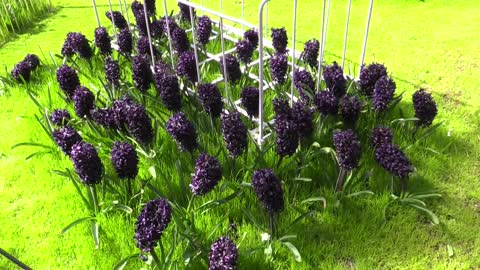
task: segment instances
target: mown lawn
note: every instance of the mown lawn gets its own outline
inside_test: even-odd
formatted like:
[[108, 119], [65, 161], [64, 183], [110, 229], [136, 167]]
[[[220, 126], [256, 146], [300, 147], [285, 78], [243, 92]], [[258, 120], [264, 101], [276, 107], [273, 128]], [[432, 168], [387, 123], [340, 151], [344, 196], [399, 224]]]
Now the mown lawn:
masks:
[[[329, 209], [318, 215], [316, 222], [308, 221], [309, 234], [300, 234], [295, 242], [305, 260], [300, 264], [288, 258], [277, 269], [321, 269], [344, 268], [373, 269], [480, 269], [480, 235], [478, 231], [480, 224], [480, 112], [478, 90], [480, 83], [480, 40], [474, 37], [480, 30], [480, 6], [474, 0], [440, 1], [389, 0], [376, 2], [372, 22], [366, 62], [376, 61], [384, 63], [396, 79], [398, 92], [405, 91], [404, 106], [409, 106], [412, 92], [422, 86], [432, 92], [439, 106], [439, 114], [435, 122], [443, 121], [443, 125], [428, 141], [426, 145], [433, 150], [415, 148], [407, 152], [417, 169], [412, 191], [438, 190], [444, 197], [428, 202], [430, 207], [441, 219], [441, 225], [433, 225], [424, 215], [405, 207], [392, 207], [387, 223], [383, 219], [383, 208], [388, 202], [388, 192], [347, 202], [339, 209], [333, 209], [331, 192], [327, 190], [317, 191], [330, 199]], [[72, 166], [66, 157], [45, 155], [25, 161], [31, 150], [27, 148], [10, 149], [13, 144], [28, 141], [51, 143], [32, 116], [37, 110], [22, 87], [2, 89], [0, 100], [0, 139], [0, 246], [35, 269], [110, 269], [122, 258], [136, 251], [133, 242], [131, 224], [117, 214], [103, 221], [102, 248], [94, 250], [92, 240], [86, 226], [74, 228], [67, 235], [60, 235], [60, 231], [72, 220], [84, 216], [86, 212], [71, 183], [64, 178], [51, 174], [50, 170]], [[28, 53], [38, 53], [46, 63], [51, 63], [49, 52], [58, 53], [67, 31], [80, 31], [92, 39], [95, 22], [90, 2], [79, 0], [56, 1], [57, 13], [40, 22], [31, 31], [16, 38], [0, 48], [0, 58], [7, 72]], [[346, 1], [333, 1], [327, 44], [327, 62], [341, 59]], [[303, 49], [303, 42], [320, 34], [321, 1], [299, 1], [299, 47]], [[351, 69], [358, 63], [368, 1], [353, 2], [348, 57]], [[291, 34], [291, 1], [273, 0], [269, 8], [271, 26], [286, 26]], [[257, 17], [257, 1], [248, 1], [246, 18], [253, 23]], [[224, 6], [228, 14], [240, 16], [239, 1], [225, 1]], [[37, 82], [56, 84], [53, 74], [49, 74], [44, 70]], [[0, 269], [14, 269], [12, 264], [0, 256]], [[48, 86], [33, 82], [34, 91], [45, 91]], [[107, 9], [106, 0], [99, 1], [101, 16]], [[250, 235], [248, 239], [259, 239], [260, 235]], [[102, 16], [102, 23], [107, 24], [106, 18]], [[248, 233], [255, 231], [245, 228]]]

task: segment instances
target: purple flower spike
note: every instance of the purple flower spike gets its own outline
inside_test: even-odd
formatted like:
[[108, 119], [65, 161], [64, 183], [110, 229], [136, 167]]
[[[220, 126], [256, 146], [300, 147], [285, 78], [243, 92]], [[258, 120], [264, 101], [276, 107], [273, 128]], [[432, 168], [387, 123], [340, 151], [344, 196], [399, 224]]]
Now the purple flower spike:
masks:
[[135, 237], [136, 246], [144, 252], [150, 252], [157, 244], [160, 239], [163, 232], [168, 226], [171, 221], [172, 215], [172, 210], [169, 203], [166, 199], [161, 198], [150, 201], [144, 205], [140, 214], [137, 219], [135, 226]]
[[18, 82], [22, 82], [22, 78], [25, 82], [28, 82], [30, 80], [31, 66], [28, 62], [24, 61], [22, 61], [15, 65], [15, 66], [11, 73], [11, 74], [16, 81]]
[[222, 97], [219, 90], [215, 84], [201, 84], [198, 88], [198, 95], [204, 109], [210, 116], [214, 117], [219, 117], [222, 111], [223, 107], [223, 102]]
[[198, 146], [197, 139], [197, 135], [194, 127], [192, 123], [187, 119], [186, 115], [182, 112], [178, 112], [171, 117], [169, 119], [166, 123], [166, 130], [170, 135], [177, 143], [179, 147], [182, 151], [187, 151], [191, 152], [195, 150]]
[[334, 132], [333, 139], [336, 151], [339, 164], [340, 167], [346, 170], [351, 170], [357, 167], [360, 159], [361, 153], [360, 141], [357, 136], [352, 130], [348, 129], [349, 130]]
[[190, 186], [192, 193], [198, 196], [204, 195], [212, 190], [222, 178], [222, 168], [220, 162], [214, 157], [209, 156], [205, 152], [199, 155], [196, 161], [195, 169]]
[[396, 86], [395, 82], [387, 76], [382, 76], [376, 83], [374, 88], [372, 101], [374, 110], [378, 112], [385, 111], [392, 100], [395, 92]]
[[35, 54], [27, 54], [24, 59], [23, 61], [29, 64], [31, 68], [31, 71], [35, 70], [39, 65], [40, 67], [40, 61], [39, 57]]
[[185, 30], [179, 27], [178, 27], [173, 30], [171, 38], [172, 38], [172, 44], [174, 49], [179, 53], [187, 52], [190, 48], [190, 43], [187, 35]]
[[288, 104], [288, 100], [275, 98], [273, 101], [274, 110], [275, 114], [275, 122], [276, 144], [276, 152], [282, 157], [289, 156], [296, 152], [299, 142], [299, 136], [297, 130], [297, 124], [294, 119], [292, 114], [292, 110]]
[[116, 100], [114, 101], [112, 107], [114, 113], [114, 117], [116, 126], [120, 129], [124, 129], [124, 128], [127, 124], [127, 113], [130, 109], [132, 107], [136, 106], [132, 99], [128, 96], [126, 95], [121, 98], [122, 99]]
[[81, 118], [90, 116], [90, 110], [93, 110], [95, 98], [92, 92], [87, 88], [82, 86], [78, 86], [75, 90], [73, 96], [74, 108], [77, 115]]
[[387, 76], [387, 70], [385, 66], [381, 64], [375, 63], [365, 66], [364, 64], [361, 68], [359, 79], [359, 85], [361, 93], [368, 97], [372, 96], [377, 80], [384, 76]]
[[[150, 43], [148, 37], [144, 36], [140, 36], [137, 41], [137, 50], [138, 54], [151, 56], [150, 46]], [[155, 55], [156, 55], [156, 49], [154, 46], [152, 47]]]
[[106, 29], [107, 28], [101, 27], [95, 29], [95, 45], [99, 50], [102, 55], [107, 55], [112, 53], [111, 42], [111, 40]]
[[258, 36], [258, 32], [254, 29], [250, 29], [245, 32], [243, 37], [251, 43], [255, 49], [258, 47], [259, 38]]
[[[147, 22], [145, 21], [145, 17], [144, 8], [143, 4], [135, 0], [131, 5], [132, 12], [135, 18], [137, 28], [140, 36], [146, 36], [147, 34]], [[150, 20], [148, 22], [150, 25]]]
[[392, 130], [386, 127], [384, 127], [380, 126], [373, 129], [370, 139], [370, 142], [373, 147], [376, 148], [384, 144], [392, 144], [393, 142], [393, 135]]
[[54, 130], [52, 134], [55, 142], [67, 156], [70, 156], [71, 152], [72, 146], [78, 142], [82, 141], [82, 137], [78, 134], [76, 130], [71, 127], [67, 125], [58, 130]]
[[50, 121], [54, 124], [58, 126], [65, 126], [71, 118], [70, 113], [66, 110], [57, 109], [53, 111], [53, 112], [50, 116]]
[[335, 61], [331, 66], [327, 66], [324, 71], [323, 76], [327, 86], [328, 90], [334, 93], [334, 95], [338, 98], [340, 98], [346, 94], [347, 86], [347, 82], [343, 74], [343, 70]]
[[197, 35], [197, 39], [200, 44], [205, 46], [205, 45], [209, 43], [209, 39], [211, 35], [212, 31], [212, 23], [211, 19], [207, 16], [203, 16], [198, 18]]
[[375, 152], [375, 160], [386, 170], [395, 176], [402, 178], [408, 177], [409, 174], [413, 171], [413, 167], [410, 162], [406, 156], [399, 148], [392, 144], [383, 144], [378, 147]]
[[209, 260], [209, 266], [208, 270], [237, 270], [238, 250], [236, 246], [228, 237], [224, 236], [215, 241], [212, 245], [210, 249]]
[[241, 40], [236, 43], [236, 51], [237, 55], [241, 62], [245, 64], [247, 64], [251, 62], [253, 54], [255, 50], [255, 48], [251, 42], [245, 39]]
[[423, 89], [422, 89], [415, 92], [412, 97], [414, 109], [415, 109], [415, 117], [419, 119], [416, 125], [427, 127], [431, 125], [433, 121], [437, 114], [437, 107], [435, 102], [431, 94], [427, 92]]
[[71, 158], [75, 168], [75, 170], [79, 177], [82, 182], [86, 185], [90, 186], [94, 185], [99, 184], [102, 178], [103, 170], [103, 166], [96, 150], [91, 144], [81, 141], [73, 145], [71, 152]]
[[[238, 82], [241, 78], [242, 74], [240, 67], [240, 65], [236, 57], [230, 54], [226, 55], [225, 56], [225, 60], [227, 76], [227, 80], [232, 83], [234, 83]], [[225, 77], [224, 70], [223, 56], [220, 59], [220, 66], [222, 75]]]
[[132, 35], [128, 28], [125, 28], [120, 31], [117, 38], [117, 42], [119, 49], [120, 52], [125, 54], [130, 55], [132, 51], [133, 47], [133, 42]]
[[311, 74], [306, 70], [296, 70], [293, 75], [294, 83], [297, 89], [302, 100], [308, 103], [310, 100], [309, 96], [307, 94], [310, 90], [310, 92], [315, 90], [315, 83]]
[[181, 107], [182, 101], [181, 95], [180, 88], [177, 76], [173, 75], [164, 74], [157, 72], [155, 75], [155, 86], [157, 91], [161, 98], [162, 102], [168, 110], [173, 111], [179, 111]]
[[259, 110], [259, 89], [255, 87], [247, 87], [242, 90], [241, 95], [241, 101], [247, 112], [250, 117], [254, 116], [258, 116]]
[[[121, 12], [117, 11], [113, 11], [111, 14], [108, 10], [108, 12], [106, 12], [106, 16], [111, 22], [113, 17], [113, 19], [116, 28], [123, 29], [128, 28], [128, 26], [127, 22]], [[113, 16], [112, 15], [113, 13]]]
[[252, 185], [256, 195], [259, 200], [262, 204], [264, 208], [269, 214], [273, 214], [281, 212], [284, 208], [284, 202], [283, 191], [280, 180], [279, 180], [271, 169], [260, 169], [253, 173], [252, 181]]
[[152, 122], [146, 111], [144, 107], [140, 105], [134, 105], [128, 107], [128, 111], [126, 113], [126, 122], [129, 133], [133, 135], [135, 139], [144, 144], [151, 142], [153, 138], [153, 130], [151, 122]]
[[292, 118], [296, 125], [296, 129], [299, 137], [302, 138], [307, 138], [311, 136], [313, 132], [313, 110], [311, 109], [306, 105], [302, 102], [295, 102], [292, 108]]
[[286, 75], [288, 67], [288, 60], [286, 54], [280, 54], [276, 53], [270, 60], [269, 65], [273, 80], [279, 84], [283, 84], [284, 83], [286, 79]]
[[338, 104], [339, 102], [336, 96], [330, 91], [320, 91], [315, 95], [314, 99], [314, 103], [317, 111], [321, 113], [321, 114], [325, 116], [328, 115], [337, 115], [338, 111]]
[[146, 92], [150, 87], [150, 85], [152, 82], [152, 71], [151, 71], [149, 63], [146, 57], [142, 56], [136, 56], [134, 57], [133, 58], [132, 64], [133, 76], [133, 80], [137, 89], [138, 89], [142, 92]]
[[115, 113], [113, 109], [114, 108], [110, 108], [100, 109], [97, 108], [90, 111], [90, 116], [94, 122], [98, 124], [107, 128], [114, 128], [118, 126], [116, 126], [115, 117]]
[[139, 161], [138, 156], [134, 148], [129, 144], [125, 142], [115, 142], [112, 148], [111, 153], [111, 161], [116, 172], [119, 178], [124, 179], [133, 179], [137, 176], [138, 172], [138, 163]]
[[241, 116], [239, 112], [235, 111], [236, 112], [223, 113], [221, 114], [222, 130], [224, 135], [224, 139], [226, 143], [226, 147], [229, 152], [230, 156], [234, 157], [238, 157], [244, 152], [248, 145], [248, 140], [247, 129], [241, 120]]
[[72, 97], [75, 90], [80, 84], [80, 82], [77, 74], [76, 71], [72, 68], [66, 65], [62, 65], [57, 71], [56, 73], [57, 81], [58, 82], [60, 87], [69, 98], [71, 98]]
[[[190, 22], [191, 18], [190, 17], [190, 8], [189, 6], [182, 3], [178, 3], [178, 5], [180, 9], [180, 17], [184, 20]], [[196, 15], [194, 14], [196, 13], [194, 8], [192, 8], [193, 15], [194, 19]]]
[[340, 99], [339, 104], [339, 109], [340, 115], [341, 115], [344, 122], [348, 124], [353, 124], [358, 120], [362, 108], [362, 104], [360, 100], [359, 100], [357, 96], [353, 96], [345, 95]]
[[196, 65], [194, 53], [192, 51], [188, 51], [181, 54], [180, 55], [178, 59], [177, 66], [177, 75], [185, 77], [193, 83], [198, 82]]
[[319, 49], [320, 45], [318, 40], [314, 39], [311, 40], [305, 43], [304, 50], [302, 54], [303, 61], [312, 67], [316, 67], [318, 63], [317, 59], [319, 55]]
[[[68, 34], [64, 44], [65, 53], [64, 55], [68, 56], [72, 56], [76, 51], [80, 57], [90, 59], [93, 54], [93, 53], [87, 39], [86, 38], [82, 33], [78, 32], [70, 32]], [[62, 48], [62, 54], [64, 53]]]
[[105, 77], [108, 83], [118, 86], [119, 85], [120, 75], [120, 68], [118, 62], [109, 57], [105, 59]]
[[271, 36], [272, 40], [272, 44], [277, 53], [285, 53], [288, 42], [287, 32], [286, 32], [285, 28], [272, 28], [272, 32]]

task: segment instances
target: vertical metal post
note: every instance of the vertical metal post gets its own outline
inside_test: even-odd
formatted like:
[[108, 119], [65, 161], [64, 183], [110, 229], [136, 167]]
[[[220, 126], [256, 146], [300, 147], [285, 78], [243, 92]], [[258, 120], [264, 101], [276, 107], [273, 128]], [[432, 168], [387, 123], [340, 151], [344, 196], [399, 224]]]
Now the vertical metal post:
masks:
[[172, 41], [170, 32], [169, 21], [168, 11], [167, 7], [166, 0], [163, 1], [164, 5], [164, 8], [166, 24], [168, 41], [169, 45], [170, 55], [172, 68], [175, 69], [175, 66], [173, 58], [173, 54]]
[[323, 52], [325, 29], [325, 14], [326, 0], [323, 0], [322, 17], [322, 23], [321, 32], [320, 45], [321, 43], [320, 50], [320, 56], [318, 66], [318, 71], [317, 69], [318, 74], [316, 90], [318, 91], [320, 90], [321, 72], [323, 57]]
[[263, 85], [263, 68], [264, 64], [263, 37], [263, 11], [265, 4], [270, 0], [263, 0], [260, 5], [259, 12], [259, 46], [259, 115], [258, 119], [259, 123], [259, 127], [258, 128], [259, 132], [257, 140], [259, 146], [261, 150], [263, 142], [263, 128], [264, 124], [263, 122], [264, 114], [263, 110], [264, 106], [263, 99], [264, 99], [263, 92], [264, 92]]
[[96, 19], [98, 27], [102, 26], [101, 25], [99, 17], [97, 8], [95, 0], [92, 0], [92, 4], [93, 6]]
[[290, 102], [293, 107], [294, 86], [294, 82], [295, 66], [295, 57], [296, 41], [296, 37], [297, 17], [297, 0], [294, 0], [294, 11], [293, 18], [294, 16], [293, 23], [293, 35], [292, 54], [292, 73], [291, 92], [291, 98]]
[[323, 48], [321, 54], [322, 52], [322, 59], [324, 59], [324, 57], [326, 45], [327, 36], [328, 32], [329, 16], [330, 14], [331, 0], [329, 0], [328, 3], [328, 7], [326, 16], [325, 25], [325, 33], [323, 39], [324, 37], [323, 44]]
[[[242, 14], [241, 12], [242, 21], [245, 21], [245, 0], [242, 0]], [[244, 33], [245, 29], [244, 28], [244, 24], [242, 24], [242, 30]]]
[[347, 44], [348, 34], [349, 24], [351, 8], [352, 0], [349, 0], [347, 10], [346, 26], [345, 30], [344, 41], [343, 53], [342, 60], [342, 69], [344, 69], [346, 57]]
[[109, 8], [112, 20], [111, 19], [112, 23], [113, 29], [115, 37], [117, 38], [117, 33], [114, 19], [112, 7], [111, 2], [111, 0], [108, 0]]
[[195, 27], [195, 23], [193, 14], [193, 10], [191, 6], [189, 6], [190, 16], [191, 23], [192, 29], [192, 36], [194, 48], [195, 61], [197, 73], [197, 79], [198, 83], [201, 83], [201, 77], [200, 73], [198, 55], [197, 50], [197, 46], [196, 42], [197, 42], [196, 38]]
[[268, 27], [269, 11], [269, 5], [267, 2], [266, 6], [265, 17], [265, 36], [268, 37]]
[[[155, 59], [152, 42], [150, 30], [150, 21], [148, 16], [146, 4], [146, 0], [143, 0], [144, 15], [146, 24], [148, 41], [149, 41], [149, 45], [151, 54], [152, 64], [154, 67], [155, 63]], [[153, 69], [154, 74], [155, 73], [155, 69]]]
[[369, 31], [370, 22], [373, 9], [373, 4], [374, 0], [370, 0], [369, 13], [368, 12], [366, 27], [362, 51], [360, 62], [360, 66], [359, 73], [360, 75], [361, 68], [364, 62], [368, 37]]
[[131, 27], [129, 17], [128, 6], [126, 2], [126, 0], [122, 0], [124, 1], [124, 3], [126, 14], [127, 23], [130, 31]]
[[219, 28], [221, 40], [222, 55], [223, 69], [223, 74], [225, 86], [225, 90], [227, 102], [227, 104], [230, 104], [229, 90], [228, 87], [228, 78], [226, 62], [225, 55], [225, 48], [223, 32], [223, 2], [224, 1], [220, 0], [220, 14], [221, 14], [219, 23], [220, 29]]

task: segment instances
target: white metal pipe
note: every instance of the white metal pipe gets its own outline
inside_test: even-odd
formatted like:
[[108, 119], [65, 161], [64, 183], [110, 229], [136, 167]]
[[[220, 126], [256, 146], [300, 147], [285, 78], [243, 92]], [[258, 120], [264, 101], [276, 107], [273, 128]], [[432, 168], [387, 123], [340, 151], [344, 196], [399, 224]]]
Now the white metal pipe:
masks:
[[169, 45], [170, 54], [172, 69], [176, 70], [175, 69], [175, 66], [173, 56], [172, 40], [171, 37], [169, 23], [169, 18], [168, 11], [167, 7], [166, 0], [163, 1], [164, 5], [164, 8], [166, 24], [168, 41]]
[[294, 16], [293, 23], [293, 34], [292, 53], [292, 73], [291, 92], [291, 98], [290, 102], [293, 107], [294, 86], [294, 82], [295, 66], [295, 60], [296, 38], [297, 18], [297, 0], [294, 0], [294, 11], [293, 18]]
[[129, 30], [131, 29], [131, 26], [129, 17], [128, 6], [126, 2], [126, 0], [123, 0], [125, 8], [126, 17]]
[[108, 0], [109, 9], [110, 11], [112, 24], [115, 37], [117, 38], [117, 33], [114, 19], [112, 7], [111, 2], [111, 0]]
[[[225, 55], [225, 43], [223, 33], [223, 17], [220, 17], [219, 26], [221, 27], [219, 27], [221, 42], [222, 54], [222, 58], [221, 58], [223, 65], [223, 74], [225, 86], [225, 91], [227, 103], [228, 105], [230, 101], [229, 93], [228, 84], [228, 78], [226, 62]], [[220, 3], [221, 7], [220, 8], [222, 13], [222, 1], [220, 1]]]
[[99, 17], [97, 8], [95, 0], [92, 0], [92, 2], [93, 6], [96, 19], [98, 27], [102, 26], [101, 25]]
[[[242, 21], [245, 21], [245, 0], [242, 0], [242, 11], [241, 15]], [[242, 23], [242, 31], [245, 31], [244, 27], [245, 27]]]
[[344, 69], [346, 57], [347, 44], [348, 36], [349, 25], [351, 8], [352, 0], [349, 0], [347, 10], [346, 26], [345, 30], [344, 41], [343, 53], [342, 60], [342, 69]]
[[318, 71], [317, 69], [318, 74], [316, 90], [318, 91], [320, 90], [321, 72], [323, 57], [323, 52], [322, 54], [324, 44], [323, 41], [324, 41], [325, 29], [325, 14], [326, 0], [323, 0], [322, 17], [321, 35], [320, 42], [321, 46], [320, 47], [320, 55], [318, 65]]
[[373, 4], [374, 0], [370, 0], [369, 13], [368, 12], [366, 27], [362, 51], [360, 62], [359, 77], [360, 75], [361, 68], [364, 63], [364, 61], [366, 50], [370, 24], [372, 12], [373, 10]]
[[[144, 14], [146, 25], [147, 35], [149, 43], [150, 52], [151, 52], [152, 65], [154, 66], [155, 64], [155, 59], [152, 42], [150, 30], [150, 23], [149, 18], [147, 13], [146, 0], [143, 0]], [[155, 74], [155, 70], [153, 67], [153, 71]]]
[[326, 43], [328, 31], [329, 18], [331, 5], [331, 0], [329, 0], [328, 3], [328, 7], [326, 16], [325, 25], [325, 33], [323, 39], [324, 37], [323, 44], [323, 48], [321, 54], [322, 52], [322, 59], [324, 59], [324, 56], [326, 47]]
[[264, 114], [263, 110], [264, 106], [263, 98], [264, 100], [263, 91], [264, 91], [263, 86], [263, 75], [264, 77], [263, 71], [264, 61], [263, 56], [264, 58], [263, 37], [263, 10], [266, 3], [271, 0], [263, 0], [259, 8], [259, 28], [258, 26], [259, 32], [259, 115], [258, 119], [259, 123], [258, 134], [258, 138], [257, 138], [260, 149], [262, 148], [263, 140], [263, 128], [264, 124], [263, 122]]
[[197, 49], [197, 45], [195, 29], [195, 24], [192, 7], [189, 7], [191, 24], [192, 28], [192, 36], [194, 49], [195, 61], [197, 73], [197, 82], [200, 83], [201, 83], [201, 79], [199, 65], [198, 54]]

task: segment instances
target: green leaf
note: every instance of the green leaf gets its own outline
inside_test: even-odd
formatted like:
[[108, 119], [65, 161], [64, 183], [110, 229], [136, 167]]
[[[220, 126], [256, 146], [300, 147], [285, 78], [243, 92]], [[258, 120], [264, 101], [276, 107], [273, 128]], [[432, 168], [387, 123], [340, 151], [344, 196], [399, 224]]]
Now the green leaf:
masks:
[[323, 203], [324, 210], [327, 206], [327, 203], [325, 198], [323, 197], [312, 197], [307, 199], [306, 199], [300, 203], [302, 204], [314, 202], [318, 202], [319, 201]]
[[52, 147], [44, 144], [29, 142], [23, 142], [12, 145], [11, 148], [12, 150], [18, 147], [26, 146], [33, 147], [39, 147], [49, 149]]
[[449, 258], [450, 257], [454, 256], [454, 251], [452, 246], [451, 245], [447, 245], [447, 250]]
[[115, 204], [112, 206], [112, 210], [119, 210], [123, 211], [128, 214], [131, 214], [133, 211], [130, 207], [125, 205], [119, 204]]
[[94, 220], [95, 220], [95, 217], [83, 217], [85, 218], [81, 218], [74, 221], [65, 227], [61, 232], [63, 234], [67, 233], [70, 229], [79, 224], [83, 222]]
[[155, 180], [157, 177], [156, 171], [154, 166], [150, 166], [148, 169], [149, 172]]
[[297, 248], [290, 242], [282, 242], [282, 244], [286, 246], [291, 252], [294, 256], [294, 258], [297, 262], [301, 262], [302, 260], [301, 256]]
[[354, 197], [364, 195], [374, 195], [374, 192], [369, 190], [364, 190], [362, 191], [356, 192], [348, 194], [346, 197]]
[[285, 235], [283, 236], [278, 239], [279, 241], [283, 241], [292, 239], [296, 239], [298, 237], [295, 235]]
[[430, 210], [426, 208], [419, 206], [415, 204], [410, 204], [410, 206], [411, 206], [418, 209], [418, 210], [422, 211], [428, 215], [429, 215], [433, 223], [437, 225], [438, 224], [440, 223], [438, 216], [436, 215]]
[[137, 253], [135, 254], [133, 254], [123, 259], [118, 263], [114, 266], [114, 270], [123, 270], [127, 265], [130, 260], [134, 258], [139, 258], [137, 257], [141, 254]]
[[310, 182], [313, 180], [310, 178], [297, 177], [292, 179], [292, 180], [297, 181]]
[[97, 222], [95, 221], [97, 220], [92, 220], [91, 223], [91, 229], [93, 238], [95, 245], [95, 249], [98, 249], [99, 247], [99, 227]]

